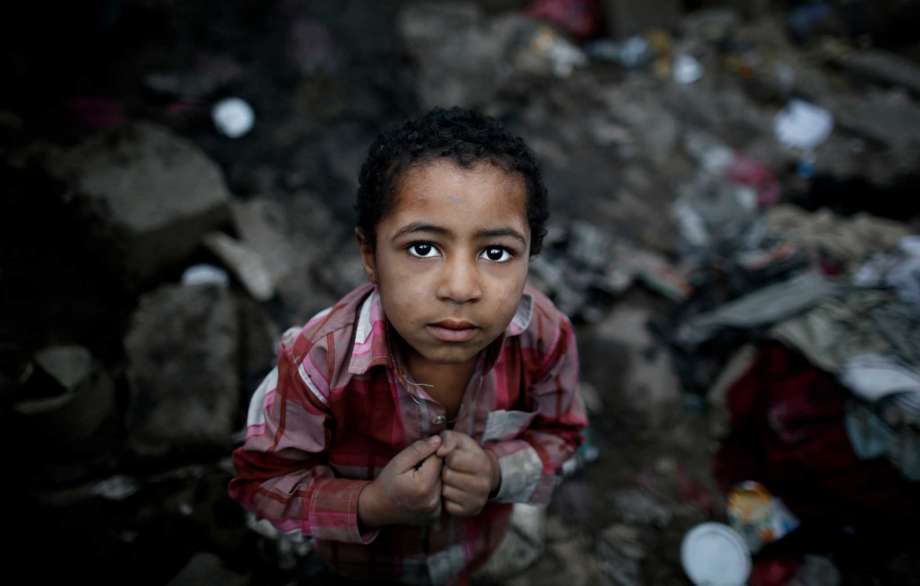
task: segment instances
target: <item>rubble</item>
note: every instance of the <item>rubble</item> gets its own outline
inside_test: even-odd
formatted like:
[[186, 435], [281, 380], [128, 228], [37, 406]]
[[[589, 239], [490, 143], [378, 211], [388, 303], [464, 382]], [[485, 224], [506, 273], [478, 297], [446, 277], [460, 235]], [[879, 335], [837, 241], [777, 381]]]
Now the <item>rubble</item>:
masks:
[[[681, 538], [698, 523], [728, 522], [725, 497], [738, 480], [762, 481], [801, 519], [800, 529], [755, 554], [750, 583], [905, 583], [916, 574], [913, 498], [920, 473], [918, 299], [916, 171], [920, 162], [920, 80], [911, 53], [874, 29], [859, 33], [830, 1], [783, 10], [766, 2], [729, 3], [688, 14], [674, 1], [602, 1], [341, 3], [334, 10], [297, 0], [255, 6], [226, 5], [219, 12], [162, 3], [133, 3], [92, 42], [107, 49], [87, 56], [83, 42], [72, 42], [74, 72], [61, 73], [55, 60], [11, 60], [14, 83], [29, 70], [48, 75], [47, 94], [20, 92], [0, 106], [0, 142], [13, 196], [2, 209], [0, 292], [13, 320], [0, 320], [0, 394], [15, 437], [38, 437], [10, 458], [39, 468], [11, 502], [23, 502], [24, 546], [44, 552], [48, 536], [83, 527], [88, 537], [62, 553], [68, 573], [85, 556], [99, 579], [144, 576], [151, 583], [309, 584], [315, 557], [309, 539], [291, 540], [241, 512], [225, 495], [229, 448], [241, 438], [245, 399], [272, 364], [278, 332], [308, 319], [366, 278], [354, 246], [352, 204], [357, 168], [373, 135], [388, 123], [436, 104], [472, 105], [500, 118], [532, 147], [543, 165], [553, 216], [542, 254], [531, 259], [530, 278], [571, 318], [577, 330], [591, 428], [586, 442], [563, 469], [564, 481], [547, 511], [518, 508], [509, 540], [479, 579], [516, 586], [551, 584], [687, 584], [680, 558]], [[246, 96], [241, 124], [216, 130], [208, 108], [231, 96]], [[135, 48], [110, 45], [137, 32]], [[33, 220], [53, 236], [35, 237]]]
[[59, 345], [44, 348], [35, 353], [19, 381], [18, 389], [13, 396], [12, 411], [14, 415], [13, 424], [15, 428], [38, 436], [30, 449], [37, 452], [35, 456], [45, 459], [49, 464], [70, 457], [74, 465], [79, 466], [81, 452], [97, 451], [98, 455], [104, 455], [106, 450], [100, 445], [98, 436], [101, 428], [116, 417], [116, 388], [113, 379], [96, 357], [86, 347], [75, 345]]
[[203, 242], [206, 247], [229, 266], [251, 296], [258, 301], [266, 301], [274, 295], [274, 284], [263, 259], [258, 253], [248, 248], [242, 243], [220, 232], [213, 232], [204, 236]]
[[515, 76], [527, 75], [567, 77], [574, 68], [586, 64], [586, 58], [578, 48], [551, 28], [521, 15], [511, 14], [489, 18], [472, 2], [443, 2], [439, 3], [418, 3], [407, 6], [400, 15], [399, 30], [407, 48], [420, 65], [419, 93], [424, 104], [429, 107], [440, 105], [482, 106], [492, 101]]
[[240, 406], [240, 383], [238, 372], [240, 363], [239, 328], [236, 304], [230, 291], [207, 285], [195, 286], [165, 286], [142, 298], [125, 341], [131, 396], [129, 412], [129, 443], [132, 450], [145, 457], [160, 457], [185, 450], [206, 449], [221, 451], [228, 449]]
[[227, 220], [229, 195], [220, 168], [194, 144], [164, 128], [150, 123], [137, 123], [93, 137], [49, 162], [51, 172], [69, 184], [74, 192], [90, 200], [101, 232], [112, 235], [111, 245], [121, 252], [126, 271], [146, 279], [184, 258], [197, 246], [201, 235]]

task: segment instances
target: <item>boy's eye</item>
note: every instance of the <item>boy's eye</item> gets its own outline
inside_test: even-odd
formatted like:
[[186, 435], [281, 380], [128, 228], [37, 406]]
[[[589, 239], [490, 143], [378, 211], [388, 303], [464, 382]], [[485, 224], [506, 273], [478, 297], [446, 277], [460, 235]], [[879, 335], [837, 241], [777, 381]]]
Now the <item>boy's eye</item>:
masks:
[[407, 249], [410, 255], [420, 258], [430, 258], [438, 256], [438, 252], [434, 245], [421, 242], [423, 243], [413, 243]]
[[484, 249], [481, 255], [484, 258], [493, 262], [507, 262], [513, 257], [507, 248], [500, 246], [491, 246]]

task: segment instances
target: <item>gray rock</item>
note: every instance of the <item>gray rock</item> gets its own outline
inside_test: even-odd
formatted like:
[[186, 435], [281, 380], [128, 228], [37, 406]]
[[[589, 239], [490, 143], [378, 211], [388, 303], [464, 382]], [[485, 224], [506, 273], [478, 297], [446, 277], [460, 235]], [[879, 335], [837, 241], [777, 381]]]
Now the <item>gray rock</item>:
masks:
[[353, 236], [321, 201], [307, 193], [297, 193], [282, 204], [270, 198], [256, 198], [243, 202], [233, 202], [231, 206], [235, 225], [243, 243], [261, 257], [273, 287], [284, 304], [286, 311], [279, 325], [283, 327], [303, 322], [316, 312], [334, 303], [338, 295], [344, 294], [364, 279]]
[[168, 285], [142, 298], [125, 341], [131, 396], [129, 419], [129, 445], [138, 455], [155, 457], [165, 455], [173, 450], [203, 448], [229, 448], [240, 399], [239, 362], [239, 327], [236, 304], [227, 289], [208, 286], [177, 287]]
[[35, 432], [41, 435], [44, 443], [61, 446], [66, 446], [86, 439], [95, 432], [106, 419], [113, 414], [115, 407], [115, 386], [108, 374], [85, 347], [72, 345], [46, 347], [35, 354], [29, 376], [24, 382], [25, 390], [33, 392], [14, 403], [14, 412]]
[[114, 239], [113, 246], [120, 252], [126, 269], [141, 277], [148, 277], [184, 257], [197, 246], [202, 235], [222, 223], [228, 216], [228, 193], [220, 168], [194, 144], [162, 127], [148, 123], [139, 123], [100, 134], [50, 160], [51, 173], [71, 184], [73, 191], [88, 199], [100, 225], [99, 230]]
[[263, 258], [260, 254], [243, 243], [221, 232], [214, 231], [206, 235], [203, 240], [205, 247], [217, 256], [235, 274], [249, 294], [258, 301], [265, 301], [271, 298], [275, 292], [275, 284]]

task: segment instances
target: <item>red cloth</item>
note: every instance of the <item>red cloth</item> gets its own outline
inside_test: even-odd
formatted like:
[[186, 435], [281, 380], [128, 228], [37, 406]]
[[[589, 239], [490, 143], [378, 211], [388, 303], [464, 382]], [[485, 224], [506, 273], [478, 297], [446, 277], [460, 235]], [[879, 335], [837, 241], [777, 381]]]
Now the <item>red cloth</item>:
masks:
[[599, 10], [597, 0], [535, 0], [523, 13], [534, 18], [548, 20], [556, 24], [564, 30], [577, 38], [582, 39], [593, 37], [598, 33], [599, 25]]
[[714, 463], [716, 478], [726, 493], [737, 481], [758, 480], [784, 502], [800, 519], [813, 518], [846, 522], [870, 519], [877, 522], [882, 516], [899, 520], [916, 509], [911, 495], [916, 495], [916, 488], [907, 483], [892, 464], [884, 459], [860, 460], [853, 451], [844, 424], [845, 402], [850, 393], [831, 375], [816, 368], [798, 353], [774, 341], [762, 346], [756, 359], [746, 372], [729, 390], [727, 400], [731, 416], [732, 434], [722, 442]]

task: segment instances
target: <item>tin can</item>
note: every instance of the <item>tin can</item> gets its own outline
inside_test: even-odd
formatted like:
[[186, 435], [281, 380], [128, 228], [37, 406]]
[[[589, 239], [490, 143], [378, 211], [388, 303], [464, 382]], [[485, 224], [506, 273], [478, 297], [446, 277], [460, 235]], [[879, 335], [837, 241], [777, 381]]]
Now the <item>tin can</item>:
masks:
[[728, 515], [731, 526], [743, 537], [751, 552], [757, 552], [765, 545], [782, 537], [798, 527], [799, 521], [778, 498], [774, 497], [762, 484], [754, 481], [746, 481], [735, 486], [728, 495]]

